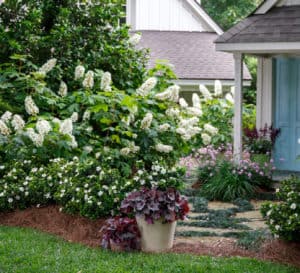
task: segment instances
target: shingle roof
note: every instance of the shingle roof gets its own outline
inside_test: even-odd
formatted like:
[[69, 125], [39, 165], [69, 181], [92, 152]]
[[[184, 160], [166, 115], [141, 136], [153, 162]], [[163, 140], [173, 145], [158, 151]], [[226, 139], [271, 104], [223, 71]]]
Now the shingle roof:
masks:
[[[166, 31], [141, 31], [142, 33], [141, 47], [150, 49], [150, 58], [149, 67], [153, 67], [155, 65], [155, 61], [159, 59], [169, 60], [174, 67], [175, 73], [179, 79], [196, 80], [212, 80], [216, 79], [225, 80], [234, 80], [234, 62], [232, 54], [221, 52], [216, 52], [214, 42], [218, 36], [216, 33], [198, 32]], [[248, 80], [252, 79], [248, 70], [245, 66], [245, 74], [244, 79]]]
[[265, 14], [248, 16], [249, 17], [242, 21], [225, 33], [219, 37], [216, 41], [216, 43], [263, 43], [270, 42], [300, 42], [300, 5], [298, 6], [291, 6], [275, 7]]

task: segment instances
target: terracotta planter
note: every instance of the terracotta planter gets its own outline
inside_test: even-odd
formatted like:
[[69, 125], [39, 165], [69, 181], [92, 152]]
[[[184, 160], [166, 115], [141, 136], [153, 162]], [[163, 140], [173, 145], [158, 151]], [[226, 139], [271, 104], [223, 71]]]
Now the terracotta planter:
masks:
[[173, 246], [175, 231], [177, 222], [163, 224], [161, 219], [154, 222], [154, 224], [148, 224], [144, 219], [140, 217], [136, 217], [137, 222], [141, 235], [141, 243], [142, 251], [147, 252], [162, 252], [171, 249]]

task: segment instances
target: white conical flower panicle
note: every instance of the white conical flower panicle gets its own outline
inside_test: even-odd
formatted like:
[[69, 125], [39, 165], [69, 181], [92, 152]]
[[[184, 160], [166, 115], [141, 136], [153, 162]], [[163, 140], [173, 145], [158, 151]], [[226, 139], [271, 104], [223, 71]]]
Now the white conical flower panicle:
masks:
[[180, 98], [179, 101], [179, 105], [183, 108], [187, 108], [188, 106], [188, 104], [184, 98]]
[[158, 131], [161, 132], [166, 132], [170, 130], [171, 126], [170, 124], [166, 123], [164, 124], [163, 124], [158, 127]]
[[159, 144], [158, 143], [155, 147], [156, 151], [163, 153], [169, 153], [173, 151], [173, 147], [169, 145]]
[[63, 81], [61, 81], [58, 93], [61, 97], [63, 97], [67, 96], [68, 90], [67, 84]]
[[205, 124], [204, 126], [204, 130], [212, 135], [214, 135], [218, 134], [218, 132], [219, 130], [213, 126], [209, 124]]
[[146, 115], [141, 122], [141, 129], [146, 130], [144, 129], [149, 129], [152, 123], [153, 117], [152, 113], [147, 113]]
[[10, 130], [5, 123], [1, 120], [0, 121], [0, 134], [5, 135], [3, 136], [8, 136], [11, 132]]
[[192, 98], [193, 106], [194, 108], [201, 109], [201, 102], [199, 97], [198, 94], [194, 93], [193, 94]]
[[196, 126], [199, 122], [199, 118], [195, 117], [191, 117], [193, 118], [185, 119], [181, 119], [176, 130], [176, 134], [177, 132], [181, 136], [183, 140], [188, 141], [193, 137], [201, 132], [201, 129], [197, 126]]
[[157, 83], [157, 79], [154, 77], [150, 77], [152, 78], [147, 79], [142, 85], [141, 87], [137, 89], [137, 94], [143, 97], [147, 96], [150, 92], [155, 87]]
[[133, 45], [137, 45], [140, 41], [142, 36], [140, 35], [142, 34], [136, 33], [130, 37], [129, 42], [129, 43]]
[[57, 59], [54, 58], [49, 60], [39, 69], [39, 72], [47, 74], [49, 72], [54, 68], [57, 62]]
[[25, 108], [26, 112], [30, 115], [35, 116], [39, 113], [39, 109], [36, 105], [31, 96], [27, 96], [25, 99]]
[[26, 133], [28, 137], [29, 137], [36, 147], [42, 147], [44, 140], [44, 136], [41, 134], [36, 133], [34, 130], [35, 129], [30, 128], [28, 129], [27, 129]]
[[69, 118], [64, 120], [63, 120], [60, 125], [60, 133], [70, 135], [72, 135], [73, 129], [73, 123], [71, 119]]
[[12, 117], [12, 113], [10, 111], [6, 111], [1, 117], [1, 120], [6, 123], [9, 123]]
[[92, 113], [88, 110], [86, 110], [83, 115], [83, 121], [87, 121], [90, 120], [91, 114]]
[[85, 69], [82, 65], [78, 65], [75, 69], [75, 73], [74, 77], [75, 75], [75, 80], [80, 80], [84, 77], [85, 73]]
[[203, 113], [201, 109], [194, 107], [189, 107], [185, 109], [185, 112], [189, 115], [195, 116], [198, 117], [202, 116]]
[[111, 87], [112, 78], [111, 77], [111, 73], [107, 72], [106, 72], [102, 75], [101, 84], [101, 90], [102, 90], [106, 92], [110, 92], [112, 90]]
[[199, 89], [205, 100], [211, 100], [212, 98], [212, 96], [209, 90], [202, 84], [200, 84]]
[[220, 80], [216, 80], [215, 83], [214, 91], [214, 95], [217, 97], [221, 96], [223, 94], [222, 85], [221, 81]]
[[94, 72], [90, 70], [86, 73], [86, 74], [82, 84], [84, 88], [87, 88], [92, 89], [94, 86]]
[[204, 145], [209, 145], [211, 142], [211, 136], [207, 135], [209, 134], [204, 133], [202, 135], [201, 133], [202, 140]]
[[179, 94], [180, 88], [178, 85], [174, 85], [169, 87], [163, 92], [155, 95], [155, 98], [159, 100], [168, 100], [174, 102], [178, 102], [179, 100]]
[[52, 128], [49, 122], [45, 120], [41, 119], [39, 119], [36, 125], [36, 128], [39, 134], [44, 136], [48, 134], [52, 129]]
[[172, 118], [177, 117], [181, 114], [180, 113], [179, 109], [174, 108], [170, 108], [166, 110], [166, 115], [169, 117], [174, 117]]
[[235, 92], [235, 88], [233, 85], [230, 90], [230, 92], [234, 99]]
[[25, 128], [25, 123], [21, 116], [16, 114], [17, 115], [14, 115], [11, 123], [13, 128], [14, 128], [14, 130], [18, 132], [22, 130], [23, 130], [24, 126]]
[[229, 103], [234, 104], [234, 100], [231, 94], [229, 93], [227, 93], [225, 97], [225, 98]]
[[78, 113], [76, 112], [74, 112], [71, 116], [72, 123], [73, 121], [74, 123], [78, 121], [79, 117]]

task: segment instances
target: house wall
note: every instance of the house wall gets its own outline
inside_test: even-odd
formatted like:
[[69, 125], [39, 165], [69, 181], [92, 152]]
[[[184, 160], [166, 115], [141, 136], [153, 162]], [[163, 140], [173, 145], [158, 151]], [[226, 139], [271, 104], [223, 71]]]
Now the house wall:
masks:
[[266, 125], [272, 125], [273, 121], [273, 101], [272, 97], [273, 91], [273, 58], [266, 58], [260, 57], [258, 59], [257, 82], [257, 118], [256, 125], [257, 129], [262, 128]]
[[188, 4], [186, 0], [127, 0], [127, 23], [132, 26], [132, 30], [150, 30], [173, 31], [214, 31], [208, 24], [197, 15], [195, 10]]

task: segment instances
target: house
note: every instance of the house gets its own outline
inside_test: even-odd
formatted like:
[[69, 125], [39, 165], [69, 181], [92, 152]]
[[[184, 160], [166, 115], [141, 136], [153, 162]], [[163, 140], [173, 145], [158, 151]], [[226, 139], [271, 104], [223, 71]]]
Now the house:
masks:
[[[131, 26], [132, 31], [141, 32], [142, 36], [140, 44], [141, 47], [150, 49], [150, 56], [149, 67], [154, 67], [156, 60], [168, 60], [172, 66], [178, 78], [175, 83], [181, 86], [182, 91], [181, 95], [188, 99], [192, 93], [199, 90], [199, 84], [204, 84], [210, 86], [214, 85], [214, 80], [221, 80], [223, 85], [229, 87], [234, 86], [234, 61], [232, 55], [227, 53], [215, 51], [214, 40], [223, 33], [222, 29], [213, 21], [200, 5], [200, 0], [127, 0], [126, 10], [127, 18], [126, 17], [127, 24]], [[245, 66], [244, 85], [250, 85], [251, 81], [251, 76]]]
[[257, 127], [260, 128], [267, 124], [273, 124], [274, 127], [281, 129], [281, 133], [274, 150], [274, 158], [277, 169], [281, 171], [287, 171], [300, 172], [300, 162], [298, 158], [300, 154], [300, 54], [300, 0], [265, 0], [258, 8], [255, 12], [222, 35], [216, 41], [216, 50], [223, 52], [228, 52], [233, 53], [235, 61], [235, 92], [234, 149], [237, 161], [241, 159], [242, 141], [242, 80], [243, 70], [242, 61], [245, 54], [256, 56], [258, 60], [257, 105]]

